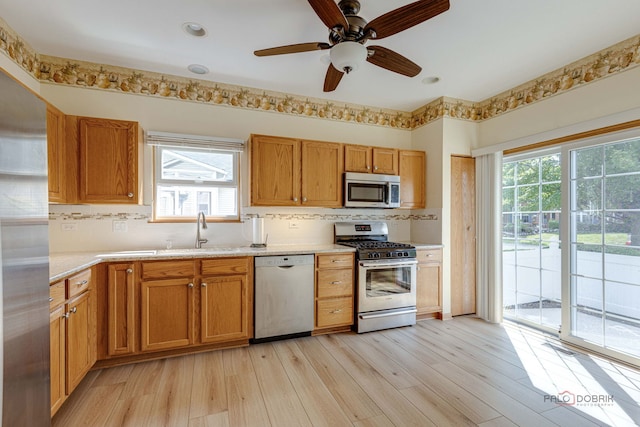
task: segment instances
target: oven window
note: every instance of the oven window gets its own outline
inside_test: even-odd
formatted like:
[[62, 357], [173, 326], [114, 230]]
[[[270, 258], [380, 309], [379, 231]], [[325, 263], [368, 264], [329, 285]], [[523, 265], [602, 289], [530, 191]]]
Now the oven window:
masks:
[[350, 183], [348, 186], [348, 199], [351, 201], [374, 202], [385, 202], [385, 186], [378, 184]]
[[376, 269], [368, 269], [366, 272], [366, 297], [381, 297], [400, 294], [407, 294], [411, 292], [411, 267], [392, 267]]

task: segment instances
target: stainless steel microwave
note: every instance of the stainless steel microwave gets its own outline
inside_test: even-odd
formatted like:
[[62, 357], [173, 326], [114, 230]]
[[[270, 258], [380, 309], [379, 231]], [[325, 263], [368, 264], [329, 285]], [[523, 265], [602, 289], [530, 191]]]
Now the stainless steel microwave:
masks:
[[396, 208], [400, 207], [400, 177], [395, 175], [385, 175], [348, 172], [344, 174], [344, 206], [356, 208]]

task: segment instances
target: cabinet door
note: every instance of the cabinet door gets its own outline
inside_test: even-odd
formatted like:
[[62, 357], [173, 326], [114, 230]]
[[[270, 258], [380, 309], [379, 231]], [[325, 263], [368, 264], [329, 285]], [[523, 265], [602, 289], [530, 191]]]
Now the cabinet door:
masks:
[[350, 145], [345, 145], [345, 171], [350, 172], [369, 173], [371, 172], [372, 156], [372, 148], [368, 146]]
[[79, 166], [80, 178], [78, 198], [80, 202], [91, 203], [138, 203], [138, 126], [137, 122], [78, 117]]
[[65, 325], [64, 306], [60, 306], [50, 313], [50, 377], [51, 399], [51, 416], [55, 414], [64, 401], [66, 396], [65, 389]]
[[249, 338], [249, 308], [248, 299], [247, 276], [243, 275], [234, 275], [203, 278], [201, 285], [201, 343], [207, 343]]
[[426, 154], [422, 151], [411, 151], [401, 150], [399, 153], [399, 172], [401, 183], [401, 201], [400, 206], [404, 208], [425, 208], [426, 204]]
[[47, 133], [48, 183], [49, 201], [52, 202], [62, 203], [66, 202], [66, 167], [65, 160], [64, 114], [59, 110], [51, 105], [47, 105]]
[[423, 314], [437, 312], [441, 311], [441, 264], [437, 263], [419, 263], [417, 271], [416, 306], [419, 314]]
[[302, 141], [302, 180], [301, 187], [302, 205], [311, 206], [338, 207], [342, 206], [342, 195], [343, 153], [342, 144], [336, 143], [309, 141]]
[[293, 139], [264, 136], [253, 136], [251, 142], [251, 204], [255, 206], [291, 206], [300, 205], [300, 141]]
[[193, 283], [188, 279], [165, 280], [141, 282], [141, 350], [150, 351], [186, 346], [193, 343]]
[[398, 150], [394, 149], [380, 148], [373, 148], [373, 152], [372, 156], [373, 162], [373, 173], [394, 175], [398, 175]]
[[70, 394], [80, 382], [93, 364], [93, 361], [91, 345], [91, 334], [95, 332], [91, 331], [90, 296], [91, 292], [88, 291], [76, 297], [68, 302], [67, 307], [68, 315], [66, 333], [66, 379], [67, 393]]
[[112, 264], [108, 266], [108, 354], [112, 356], [133, 353], [135, 350], [135, 304], [134, 287], [135, 283], [134, 278], [134, 264], [130, 263]]

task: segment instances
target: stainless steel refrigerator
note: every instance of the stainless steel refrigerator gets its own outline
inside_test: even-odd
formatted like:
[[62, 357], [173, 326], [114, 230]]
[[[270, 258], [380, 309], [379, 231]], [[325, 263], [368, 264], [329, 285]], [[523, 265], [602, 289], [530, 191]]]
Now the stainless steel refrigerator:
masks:
[[50, 424], [49, 327], [48, 278], [49, 274], [48, 251], [48, 201], [46, 123], [46, 106], [42, 100], [0, 70], [0, 294], [1, 298], [0, 357], [3, 368], [0, 372], [2, 386], [0, 404], [3, 426], [44, 426]]

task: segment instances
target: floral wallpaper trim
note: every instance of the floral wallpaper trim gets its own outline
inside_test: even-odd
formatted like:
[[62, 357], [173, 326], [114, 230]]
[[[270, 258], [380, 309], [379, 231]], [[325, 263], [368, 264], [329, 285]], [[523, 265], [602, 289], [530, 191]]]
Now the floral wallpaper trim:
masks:
[[412, 130], [443, 116], [466, 120], [477, 121], [486, 120], [516, 109], [539, 101], [620, 72], [634, 68], [640, 65], [640, 34], [574, 62], [562, 68], [551, 72], [481, 102], [475, 103], [457, 99], [441, 98], [417, 110], [412, 113]]
[[38, 54], [26, 43], [0, 17], [0, 50], [22, 68], [41, 82], [167, 98], [262, 111], [410, 130], [417, 128], [443, 117], [474, 121], [486, 120], [521, 107], [640, 65], [640, 35], [633, 37], [489, 99], [477, 102], [441, 97], [412, 112], [406, 112], [372, 107], [338, 103], [320, 99], [302, 97], [276, 92], [149, 72], [48, 56]]
[[49, 212], [49, 220], [61, 220], [65, 221], [70, 220], [139, 220], [149, 220], [152, 218], [148, 215], [139, 213], [57, 213]]

